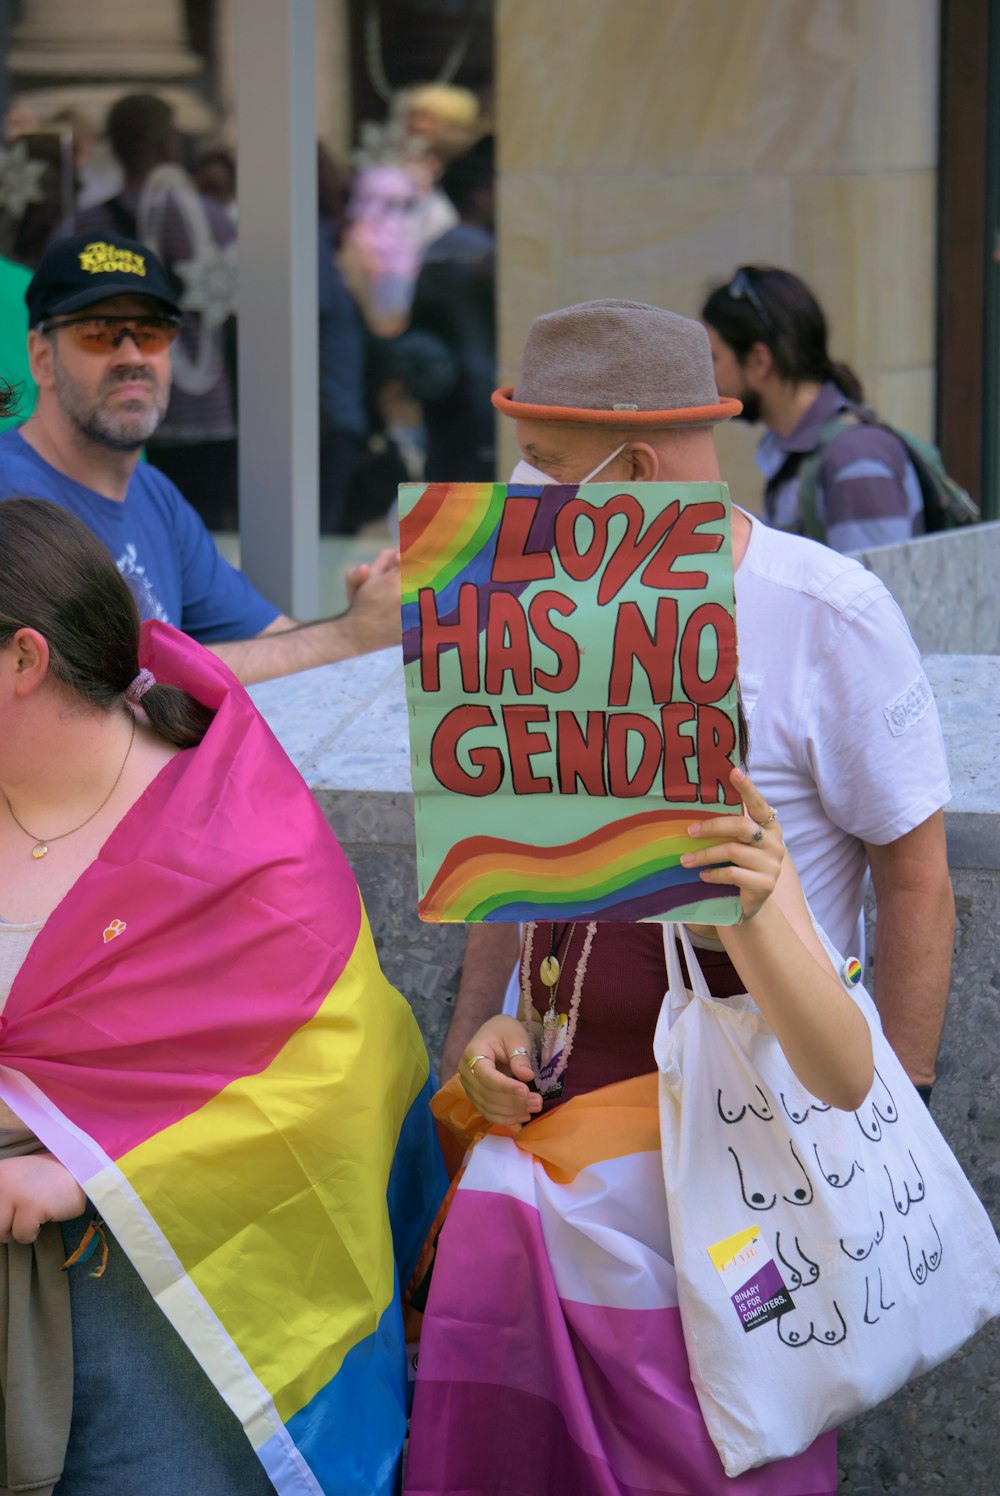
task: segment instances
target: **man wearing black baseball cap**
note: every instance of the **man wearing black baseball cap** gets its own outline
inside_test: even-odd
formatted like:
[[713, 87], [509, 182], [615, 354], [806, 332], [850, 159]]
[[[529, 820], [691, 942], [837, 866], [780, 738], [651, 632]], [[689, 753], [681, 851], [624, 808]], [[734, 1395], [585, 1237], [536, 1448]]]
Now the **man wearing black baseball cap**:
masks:
[[45, 320], [83, 310], [119, 294], [148, 296], [160, 301], [164, 312], [175, 322], [180, 320], [181, 310], [174, 298], [174, 287], [160, 260], [139, 242], [123, 238], [108, 241], [85, 235], [56, 240], [46, 253], [25, 294], [31, 327], [35, 327]]
[[[181, 315], [168, 274], [157, 258], [137, 241], [69, 238], [55, 242], [47, 251], [25, 293], [30, 329], [39, 336], [28, 340], [33, 352], [43, 350], [53, 355], [41, 361], [52, 373], [59, 402], [79, 430], [99, 449], [126, 454], [139, 451], [161, 420], [169, 395], [169, 361], [152, 357], [167, 351], [176, 337]], [[113, 354], [110, 366], [97, 360]]]
[[107, 545], [136, 594], [142, 615], [171, 622], [214, 649], [246, 684], [383, 648], [400, 637], [398, 558], [387, 552], [371, 567], [354, 568], [347, 578], [351, 607], [340, 617], [299, 626], [265, 599], [218, 552], [204, 524], [166, 475], [140, 459], [143, 447], [163, 419], [170, 393], [170, 350], [182, 316], [171, 277], [147, 246], [117, 234], [64, 238], [50, 245], [25, 293], [29, 316], [29, 360], [38, 391], [37, 409], [23, 426], [0, 434], [0, 498], [23, 496], [51, 499], [76, 513]]

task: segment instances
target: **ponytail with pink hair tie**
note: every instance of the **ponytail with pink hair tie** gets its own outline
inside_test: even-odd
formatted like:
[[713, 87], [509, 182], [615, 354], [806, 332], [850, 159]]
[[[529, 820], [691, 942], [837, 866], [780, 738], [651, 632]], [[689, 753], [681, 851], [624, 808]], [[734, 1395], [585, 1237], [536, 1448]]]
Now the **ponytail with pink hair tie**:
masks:
[[142, 668], [123, 693], [125, 700], [132, 706], [139, 706], [142, 699], [151, 687], [157, 684], [156, 679], [152, 672], [146, 668]]

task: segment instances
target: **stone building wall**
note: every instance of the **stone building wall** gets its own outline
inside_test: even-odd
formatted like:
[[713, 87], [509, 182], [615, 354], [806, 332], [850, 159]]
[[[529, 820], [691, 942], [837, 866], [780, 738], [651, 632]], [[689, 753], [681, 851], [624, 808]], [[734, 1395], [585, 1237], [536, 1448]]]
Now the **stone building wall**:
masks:
[[[526, 331], [535, 315], [575, 301], [606, 295], [646, 300], [695, 316], [707, 289], [743, 263], [774, 263], [797, 271], [814, 287], [831, 320], [833, 355], [854, 364], [883, 415], [917, 432], [931, 434], [933, 414], [935, 212], [937, 129], [938, 0], [612, 0], [496, 0], [499, 163], [499, 308], [502, 382], [514, 382]], [[723, 473], [741, 502], [757, 497], [761, 481], [749, 458], [756, 438], [739, 422], [720, 436]], [[502, 421], [506, 461], [513, 453], [511, 423]]]

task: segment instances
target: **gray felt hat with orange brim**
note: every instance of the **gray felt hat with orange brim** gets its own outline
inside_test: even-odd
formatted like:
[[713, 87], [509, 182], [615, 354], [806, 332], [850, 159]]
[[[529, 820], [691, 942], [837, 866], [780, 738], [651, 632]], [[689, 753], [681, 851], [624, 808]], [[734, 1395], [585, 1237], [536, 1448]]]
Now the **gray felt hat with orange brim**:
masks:
[[742, 408], [740, 401], [718, 396], [707, 334], [700, 323], [654, 306], [620, 299], [603, 299], [581, 303], [537, 318], [529, 331], [524, 350], [522, 372], [517, 385], [496, 390], [491, 401], [502, 414], [515, 418], [589, 424], [655, 427], [710, 424], [733, 418]]

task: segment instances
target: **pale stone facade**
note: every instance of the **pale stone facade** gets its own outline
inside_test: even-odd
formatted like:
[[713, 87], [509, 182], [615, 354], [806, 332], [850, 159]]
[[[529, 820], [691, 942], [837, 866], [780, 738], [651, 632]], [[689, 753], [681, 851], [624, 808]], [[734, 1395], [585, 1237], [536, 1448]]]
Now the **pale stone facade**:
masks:
[[[935, 208], [937, 129], [938, 0], [581, 0], [496, 0], [500, 182], [500, 311], [502, 380], [514, 381], [526, 330], [537, 314], [577, 300], [604, 295], [633, 297], [696, 316], [706, 290], [742, 263], [772, 263], [795, 270], [815, 288], [831, 320], [833, 354], [853, 364], [885, 417], [930, 436], [933, 418]], [[742, 501], [757, 497], [761, 483], [750, 457], [756, 436], [738, 424], [719, 435], [725, 475]], [[506, 461], [512, 454], [510, 423], [503, 421]]]
[[[30, 110], [42, 122], [66, 106], [82, 110], [99, 128], [112, 102], [126, 92], [154, 91], [172, 103], [181, 128], [236, 143], [236, 0], [211, 0], [219, 66], [215, 99], [209, 104], [194, 84], [204, 65], [189, 47], [181, 0], [101, 0], [82, 8], [77, 0], [22, 0], [19, 17], [11, 32], [7, 62], [11, 74], [13, 102]], [[339, 160], [348, 160], [351, 149], [347, 0], [315, 0], [316, 26], [315, 62], [318, 136]]]

